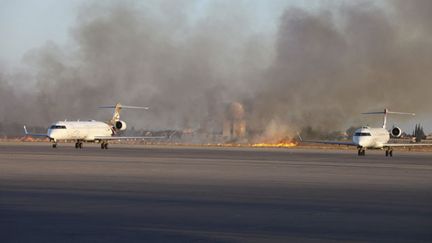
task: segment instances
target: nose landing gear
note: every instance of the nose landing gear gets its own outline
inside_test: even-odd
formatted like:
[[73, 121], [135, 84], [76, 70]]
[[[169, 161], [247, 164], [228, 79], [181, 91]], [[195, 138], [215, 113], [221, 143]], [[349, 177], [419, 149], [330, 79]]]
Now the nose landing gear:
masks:
[[52, 148], [56, 148], [57, 146], [57, 140], [55, 140], [55, 139], [50, 137], [50, 142], [52, 142]]
[[101, 145], [101, 149], [108, 149], [108, 142], [102, 142]]
[[358, 147], [358, 156], [365, 156], [365, 148], [362, 147]]

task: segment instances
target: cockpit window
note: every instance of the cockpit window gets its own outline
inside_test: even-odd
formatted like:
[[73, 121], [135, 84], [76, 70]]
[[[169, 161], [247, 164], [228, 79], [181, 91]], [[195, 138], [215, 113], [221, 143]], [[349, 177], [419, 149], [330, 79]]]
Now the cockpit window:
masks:
[[357, 134], [356, 132], [354, 136], [371, 136], [371, 133], [363, 132], [357, 132]]
[[62, 125], [53, 125], [49, 128], [52, 129], [66, 129], [66, 126]]

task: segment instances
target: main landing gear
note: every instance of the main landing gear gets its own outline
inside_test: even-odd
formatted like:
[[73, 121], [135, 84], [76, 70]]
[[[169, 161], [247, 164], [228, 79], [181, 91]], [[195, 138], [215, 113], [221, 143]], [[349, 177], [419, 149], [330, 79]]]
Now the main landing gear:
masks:
[[358, 147], [358, 156], [365, 156], [365, 153], [366, 149], [362, 147]]
[[79, 141], [78, 140], [75, 144], [75, 148], [78, 149], [78, 148], [81, 149], [83, 145], [83, 143]]
[[[393, 149], [391, 147], [387, 147], [385, 151], [385, 156], [388, 157], [390, 156], [391, 158], [393, 155]], [[358, 156], [365, 156], [365, 151], [366, 149], [362, 147], [358, 147]]]
[[102, 142], [101, 145], [101, 149], [108, 149], [108, 142]]
[[56, 148], [57, 147], [57, 143], [53, 143], [52, 146], [52, 148]]
[[388, 156], [392, 157], [393, 155], [393, 149], [389, 147], [388, 147], [385, 152], [385, 156], [388, 157]]

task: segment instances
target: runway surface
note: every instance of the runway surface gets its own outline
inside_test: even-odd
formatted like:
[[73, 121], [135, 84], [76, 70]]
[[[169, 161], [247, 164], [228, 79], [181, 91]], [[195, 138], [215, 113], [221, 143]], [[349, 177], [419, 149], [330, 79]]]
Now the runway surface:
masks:
[[190, 148], [178, 147], [154, 147], [113, 145], [107, 150], [102, 150], [95, 145], [86, 145], [82, 150], [76, 150], [71, 143], [53, 150], [48, 144], [0, 144], [0, 242], [323, 242], [343, 241], [360, 242], [432, 242], [432, 153], [395, 152], [394, 158], [385, 158], [382, 152], [370, 152], [364, 157], [358, 157], [355, 151], [338, 151], [283, 149]]

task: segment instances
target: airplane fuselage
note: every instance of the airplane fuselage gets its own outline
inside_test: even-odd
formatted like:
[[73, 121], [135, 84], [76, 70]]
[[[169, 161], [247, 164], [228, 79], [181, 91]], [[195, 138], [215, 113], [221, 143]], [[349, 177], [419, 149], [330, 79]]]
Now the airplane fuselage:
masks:
[[387, 144], [390, 139], [390, 133], [384, 128], [383, 128], [382, 128], [360, 127], [362, 128], [357, 129], [354, 134], [352, 140], [354, 144], [358, 145], [358, 147], [366, 148], [371, 149], [381, 149], [383, 148], [385, 144]]
[[[385, 108], [383, 112], [367, 112], [362, 114], [384, 114], [383, 124], [381, 128], [372, 128], [368, 126], [361, 127], [355, 131], [352, 138], [352, 142], [340, 141], [318, 141], [316, 140], [304, 141], [307, 142], [323, 144], [332, 144], [352, 146], [356, 146], [358, 151], [358, 156], [364, 156], [367, 149], [385, 149], [385, 155], [392, 157], [393, 155], [393, 147], [402, 147], [425, 146], [432, 146], [432, 144], [418, 143], [389, 143], [390, 137], [399, 138], [403, 135], [402, 131], [399, 127], [395, 126], [389, 131], [386, 129], [387, 119], [387, 114], [410, 115], [415, 115], [414, 113], [410, 113], [389, 111], [389, 110]], [[301, 138], [300, 136], [300, 140], [303, 141]]]
[[118, 103], [114, 106], [103, 106], [99, 108], [110, 108], [114, 109], [113, 115], [111, 120], [107, 122], [102, 122], [93, 120], [83, 121], [60, 121], [52, 123], [48, 129], [46, 134], [30, 133], [27, 130], [25, 125], [23, 126], [25, 134], [28, 136], [41, 137], [49, 138], [52, 143], [53, 141], [52, 147], [56, 148], [59, 140], [69, 140], [75, 141], [75, 148], [82, 148], [83, 142], [93, 142], [100, 143], [102, 149], [108, 149], [108, 142], [115, 140], [146, 139], [151, 139], [166, 138], [164, 137], [150, 137], [140, 136], [136, 137], [126, 136], [117, 136], [118, 132], [126, 130], [127, 126], [126, 122], [120, 120], [120, 112], [123, 108], [130, 109], [141, 109], [148, 110], [148, 107], [130, 106], [125, 106]]
[[61, 140], [73, 140], [90, 141], [94, 141], [96, 137], [111, 136], [113, 135], [113, 131], [110, 126], [106, 123], [98, 121], [90, 120], [92, 121], [59, 121], [52, 124], [51, 125], [47, 132], [47, 136], [52, 140], [56, 141]]

